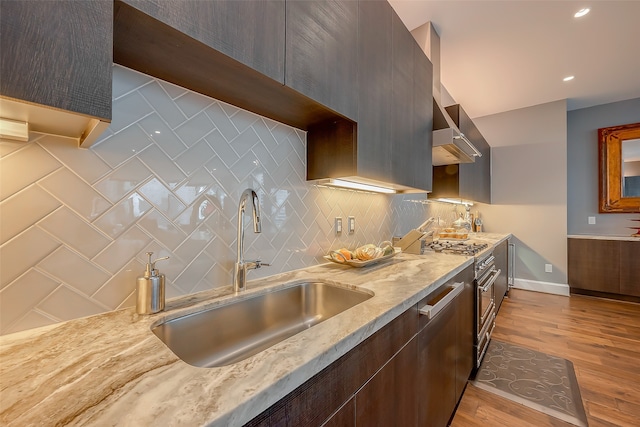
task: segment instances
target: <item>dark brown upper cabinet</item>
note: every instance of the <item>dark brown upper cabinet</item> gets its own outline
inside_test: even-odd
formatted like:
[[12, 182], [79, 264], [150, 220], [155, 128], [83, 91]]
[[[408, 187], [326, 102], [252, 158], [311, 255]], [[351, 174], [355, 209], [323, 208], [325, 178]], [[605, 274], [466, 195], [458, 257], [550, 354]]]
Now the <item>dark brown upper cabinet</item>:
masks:
[[414, 69], [412, 125], [412, 143], [410, 148], [404, 152], [408, 167], [402, 169], [406, 175], [404, 179], [413, 179], [412, 187], [432, 190], [432, 142], [433, 114], [432, 91], [433, 67], [431, 62], [417, 43], [414, 43]]
[[284, 0], [257, 1], [209, 1], [171, 2], [159, 0], [116, 0], [114, 22], [114, 62], [286, 124], [305, 130], [314, 123], [342, 117], [327, 106], [284, 85], [285, 75], [285, 22], [286, 12]]
[[357, 55], [350, 55], [358, 60], [358, 106], [357, 127], [347, 120], [333, 120], [318, 124], [312, 128], [307, 136], [307, 179], [312, 180], [331, 178], [338, 178], [387, 186], [402, 192], [422, 192], [431, 190], [432, 110], [432, 65], [387, 1], [359, 1], [358, 6], [358, 36]]
[[429, 198], [453, 198], [485, 203], [491, 203], [491, 150], [489, 145], [467, 114], [460, 105], [458, 104], [444, 108], [462, 132], [483, 155], [475, 158], [475, 162], [438, 166], [433, 167], [433, 191]]
[[392, 123], [390, 119], [392, 112], [392, 59], [392, 33], [393, 11], [389, 3], [385, 1], [364, 2], [360, 1], [358, 5], [359, 20], [358, 33], [358, 47], [357, 51], [358, 67], [360, 71], [359, 80], [362, 89], [358, 93], [359, 106], [358, 125], [358, 141], [366, 145], [366, 149], [357, 151], [357, 161], [358, 171], [367, 175], [373, 179], [380, 180], [388, 179], [392, 174], [391, 170], [392, 136]]
[[358, 3], [351, 1], [286, 1], [286, 14], [285, 85], [331, 109], [349, 119], [356, 121], [358, 110], [358, 63], [354, 54], [357, 50], [358, 22]]
[[[175, 2], [159, 0], [124, 0], [120, 3], [127, 5], [197, 41], [234, 60], [280, 83], [284, 83], [285, 15], [285, 0], [255, 1], [197, 1]], [[153, 47], [157, 49], [173, 49], [173, 45], [179, 44], [180, 40], [171, 41], [160, 38]], [[205, 71], [214, 79], [218, 71], [217, 67]], [[182, 63], [179, 65], [192, 69], [196, 64]], [[127, 53], [126, 47], [118, 46], [118, 52]]]
[[89, 145], [107, 125], [111, 120], [113, 3], [108, 1], [90, 2], [1, 0], [0, 5], [0, 91], [3, 117], [28, 122], [31, 130], [68, 136], [77, 139], [81, 145]]

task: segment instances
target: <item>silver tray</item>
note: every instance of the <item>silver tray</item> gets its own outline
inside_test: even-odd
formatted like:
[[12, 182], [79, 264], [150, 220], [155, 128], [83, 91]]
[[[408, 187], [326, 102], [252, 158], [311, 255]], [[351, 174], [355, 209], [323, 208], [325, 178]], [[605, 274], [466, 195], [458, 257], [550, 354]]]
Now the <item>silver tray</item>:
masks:
[[344, 262], [340, 262], [336, 261], [329, 255], [325, 255], [323, 258], [327, 260], [335, 263], [341, 265], [347, 265], [352, 267], [359, 268], [366, 267], [372, 265], [389, 260], [397, 254], [393, 251], [392, 253], [375, 259], [363, 261], [364, 260], [348, 260]]

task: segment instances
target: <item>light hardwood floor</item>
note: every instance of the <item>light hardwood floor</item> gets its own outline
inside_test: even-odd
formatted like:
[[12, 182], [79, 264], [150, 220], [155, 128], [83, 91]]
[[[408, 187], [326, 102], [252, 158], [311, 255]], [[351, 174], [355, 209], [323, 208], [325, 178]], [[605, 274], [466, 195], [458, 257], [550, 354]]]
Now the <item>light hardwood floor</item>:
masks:
[[[640, 304], [614, 301], [583, 296], [564, 297], [520, 290], [511, 290], [509, 299], [505, 299], [498, 315], [493, 338], [570, 360], [574, 365], [584, 406], [590, 427], [640, 427]], [[479, 389], [468, 383], [451, 425], [452, 427], [487, 426], [500, 426], [519, 427], [570, 426], [572, 425]]]

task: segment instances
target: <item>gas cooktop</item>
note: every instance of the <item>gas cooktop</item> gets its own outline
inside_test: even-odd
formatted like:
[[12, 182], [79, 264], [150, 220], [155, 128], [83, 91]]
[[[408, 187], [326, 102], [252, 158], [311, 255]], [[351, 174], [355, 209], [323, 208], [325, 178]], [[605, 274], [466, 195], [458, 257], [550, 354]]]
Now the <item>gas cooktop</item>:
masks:
[[437, 240], [426, 244], [425, 249], [431, 251], [449, 253], [471, 256], [477, 254], [488, 247], [487, 243], [476, 242], [472, 241]]

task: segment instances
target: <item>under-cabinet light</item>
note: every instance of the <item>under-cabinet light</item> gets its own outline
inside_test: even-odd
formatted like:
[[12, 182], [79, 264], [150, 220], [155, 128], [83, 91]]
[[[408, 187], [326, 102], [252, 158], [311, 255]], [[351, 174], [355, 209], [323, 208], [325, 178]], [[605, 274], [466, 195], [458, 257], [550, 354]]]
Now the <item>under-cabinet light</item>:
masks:
[[577, 12], [574, 15], [575, 18], [579, 18], [584, 16], [590, 12], [590, 9], [588, 8], [585, 8], [581, 9]]
[[23, 142], [29, 142], [29, 127], [28, 122], [20, 121], [13, 120], [4, 118], [0, 118], [0, 139], [5, 139]]
[[436, 198], [438, 199], [432, 199], [431, 201], [443, 202], [444, 203], [459, 204], [467, 206], [473, 206], [473, 202], [461, 199], [440, 198]]
[[374, 185], [361, 183], [352, 181], [348, 181], [339, 179], [331, 179], [324, 181], [320, 181], [319, 184], [324, 185], [333, 186], [358, 190], [390, 194], [396, 193], [396, 190], [391, 188], [378, 186]]
[[570, 76], [568, 76], [562, 79], [564, 80], [562, 81], [567, 82], [572, 80], [576, 77], [572, 75]]

